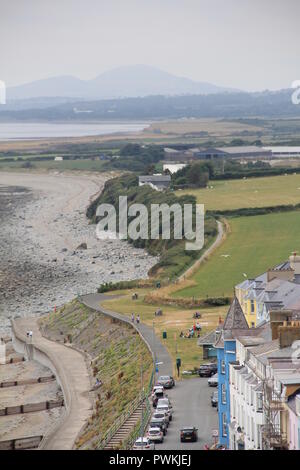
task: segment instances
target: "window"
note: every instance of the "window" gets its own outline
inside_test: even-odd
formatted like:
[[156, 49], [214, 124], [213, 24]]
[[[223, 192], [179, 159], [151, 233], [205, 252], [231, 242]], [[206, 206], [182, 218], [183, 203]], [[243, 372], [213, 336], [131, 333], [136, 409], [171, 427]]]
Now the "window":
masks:
[[222, 404], [226, 404], [226, 391], [225, 384], [222, 384], [221, 387], [221, 392], [222, 398], [221, 396], [222, 402]]
[[262, 392], [258, 392], [257, 395], [257, 411], [260, 412], [263, 410], [263, 399]]
[[223, 359], [221, 362], [221, 373], [224, 374], [225, 374], [225, 362]]
[[222, 433], [225, 438], [227, 435], [227, 422], [226, 415], [224, 412], [222, 415]]
[[251, 313], [254, 313], [254, 309], [255, 311], [254, 306], [254, 300], [249, 301], [251, 302]]

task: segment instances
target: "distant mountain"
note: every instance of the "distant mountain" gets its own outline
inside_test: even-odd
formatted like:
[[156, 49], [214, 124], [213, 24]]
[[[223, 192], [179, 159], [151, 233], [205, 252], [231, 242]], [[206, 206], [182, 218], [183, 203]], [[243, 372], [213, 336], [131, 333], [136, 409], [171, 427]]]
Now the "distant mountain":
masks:
[[194, 81], [190, 79], [176, 76], [151, 66], [141, 65], [135, 65], [116, 68], [101, 74], [93, 80], [81, 80], [72, 76], [62, 76], [45, 79], [14, 87], [8, 87], [7, 94], [8, 103], [12, 100], [24, 100], [35, 98], [56, 98], [101, 99], [110, 99], [132, 97], [143, 97], [151, 95], [166, 95], [205, 94], [203, 95], [239, 91], [230, 88], [220, 87], [210, 83]]

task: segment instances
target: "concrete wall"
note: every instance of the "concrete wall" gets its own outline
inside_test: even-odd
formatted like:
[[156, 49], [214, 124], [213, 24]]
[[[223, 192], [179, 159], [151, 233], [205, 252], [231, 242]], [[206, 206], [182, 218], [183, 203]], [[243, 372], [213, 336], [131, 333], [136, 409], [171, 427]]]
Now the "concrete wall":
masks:
[[71, 393], [63, 369], [54, 356], [33, 344], [28, 345], [26, 335], [18, 330], [16, 322], [12, 319], [12, 339], [15, 350], [26, 357], [35, 360], [51, 370], [62, 390], [64, 399], [65, 411], [48, 431], [41, 442], [40, 448], [44, 447], [48, 439], [53, 436], [68, 416], [70, 412], [71, 402]]

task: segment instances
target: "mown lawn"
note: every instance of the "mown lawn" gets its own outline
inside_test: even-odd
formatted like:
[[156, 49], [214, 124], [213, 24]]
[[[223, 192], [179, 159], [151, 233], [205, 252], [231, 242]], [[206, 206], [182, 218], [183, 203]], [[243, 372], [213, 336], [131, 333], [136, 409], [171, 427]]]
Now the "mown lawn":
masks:
[[287, 259], [293, 250], [300, 251], [300, 210], [291, 212], [271, 214], [256, 216], [242, 217], [229, 219], [231, 230], [225, 242], [216, 250], [211, 258], [201, 266], [195, 275], [191, 278], [195, 285], [175, 292], [173, 297], [193, 297], [220, 296], [233, 294], [233, 286], [247, 278], [251, 278], [264, 272], [269, 268]]
[[[182, 366], [181, 370], [191, 370], [195, 367], [199, 367], [202, 360], [202, 348], [197, 346], [197, 338], [179, 338], [180, 332], [186, 333], [188, 329], [192, 327], [194, 323], [193, 314], [196, 309], [185, 309], [181, 307], [169, 306], [160, 306], [163, 311], [163, 316], [155, 317], [154, 312], [160, 307], [144, 303], [144, 296], [150, 291], [146, 289], [141, 289], [137, 291], [139, 295], [139, 300], [133, 301], [131, 297], [134, 290], [117, 292], [122, 295], [122, 297], [103, 302], [103, 306], [108, 309], [121, 313], [130, 317], [132, 313], [140, 315], [141, 321], [154, 328], [156, 334], [165, 345], [172, 357], [173, 361], [173, 373], [175, 374], [176, 357], [179, 356], [182, 361]], [[219, 307], [213, 308], [197, 309], [203, 314], [200, 322], [203, 328], [202, 334], [211, 330], [218, 324], [219, 316], [224, 317], [229, 307]], [[163, 331], [167, 331], [167, 339], [162, 338]], [[176, 351], [176, 342], [177, 344], [177, 354]]]
[[206, 210], [227, 210], [250, 207], [261, 207], [283, 205], [300, 203], [300, 174], [295, 175], [285, 175], [269, 177], [251, 178], [236, 180], [211, 181], [209, 184], [210, 188], [208, 189], [184, 190], [175, 192], [179, 196], [186, 194], [191, 194], [195, 196], [198, 203], [204, 204]]

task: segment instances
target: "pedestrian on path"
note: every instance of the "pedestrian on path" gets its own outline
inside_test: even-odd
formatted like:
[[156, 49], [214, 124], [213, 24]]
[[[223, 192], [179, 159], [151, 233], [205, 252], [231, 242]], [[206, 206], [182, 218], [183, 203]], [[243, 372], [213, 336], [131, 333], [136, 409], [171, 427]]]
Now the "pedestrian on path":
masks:
[[132, 323], [134, 323], [135, 319], [135, 317], [133, 313], [132, 312], [131, 319]]
[[141, 323], [140, 322], [140, 317], [138, 313], [136, 320], [137, 324]]

